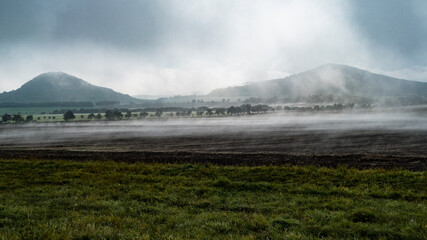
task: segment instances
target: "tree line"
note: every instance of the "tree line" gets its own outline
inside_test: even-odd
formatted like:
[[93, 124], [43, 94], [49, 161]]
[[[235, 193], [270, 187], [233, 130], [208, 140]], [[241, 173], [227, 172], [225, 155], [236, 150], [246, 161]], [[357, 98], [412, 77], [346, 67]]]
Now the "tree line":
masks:
[[[104, 119], [109, 121], [125, 119], [143, 119], [149, 117], [154, 117], [158, 118], [165, 117], [192, 117], [194, 112], [197, 117], [206, 116], [210, 116], [217, 115], [215, 116], [234, 115], [248, 114], [259, 113], [263, 113], [269, 111], [275, 111], [275, 108], [265, 105], [260, 104], [255, 106], [248, 104], [244, 104], [240, 106], [233, 106], [226, 108], [211, 108], [207, 107], [189, 108], [174, 108], [178, 111], [169, 111], [172, 109], [166, 108], [155, 108], [145, 109], [141, 112], [133, 112], [129, 110], [118, 109], [108, 110], [102, 116], [100, 112], [99, 114], [90, 113], [87, 118], [89, 120], [100, 120]], [[65, 121], [69, 121], [76, 118], [73, 111], [67, 110], [63, 115]], [[148, 111], [152, 112], [151, 115]]]
[[24, 118], [22, 115], [18, 114], [8, 115], [10, 114], [5, 113], [1, 118], [1, 122], [3, 123], [12, 122], [19, 123], [28, 122], [32, 122], [33, 120], [33, 115], [28, 115]]
[[[328, 111], [335, 111], [350, 110], [354, 108], [356, 104], [351, 103], [347, 104], [337, 104], [322, 106], [317, 105], [308, 107], [303, 107], [277, 106], [273, 107], [263, 104], [254, 105], [249, 104], [245, 104], [238, 106], [231, 106], [227, 108], [222, 107], [216, 108], [212, 108], [204, 106], [195, 108], [150, 108], [144, 109], [139, 112], [134, 112], [128, 109], [112, 109], [106, 110], [103, 114], [99, 113], [91, 113], [87, 116], [87, 120], [105, 120], [109, 121], [127, 119], [143, 119], [149, 117], [157, 118], [168, 117], [192, 117], [194, 112], [196, 117], [211, 116], [221, 116], [246, 115], [257, 114], [276, 111], [303, 111], [307, 112]], [[19, 123], [30, 122], [34, 121], [33, 115], [27, 115], [25, 118], [19, 114], [10, 115], [6, 113], [1, 117], [2, 123], [14, 122]], [[71, 110], [67, 110], [63, 115], [63, 118], [66, 122], [77, 118], [72, 110]], [[358, 106], [362, 108], [372, 106]], [[82, 120], [85, 115], [81, 115]], [[36, 120], [40, 120], [39, 116]]]

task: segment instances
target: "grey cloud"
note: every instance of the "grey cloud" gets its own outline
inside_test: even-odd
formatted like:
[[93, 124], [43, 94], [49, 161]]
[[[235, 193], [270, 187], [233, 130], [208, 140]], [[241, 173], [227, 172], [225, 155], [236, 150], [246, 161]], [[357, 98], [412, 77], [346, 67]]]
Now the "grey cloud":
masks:
[[[117, 48], [135, 50], [143, 50], [157, 48], [162, 48], [163, 45], [186, 44], [202, 49], [217, 42], [225, 33], [221, 33], [222, 19], [220, 15], [209, 18], [203, 15], [203, 11], [210, 12], [202, 3], [182, 1], [161, 1], [139, 0], [120, 1], [108, 0], [98, 0], [86, 1], [82, 0], [48, 1], [37, 0], [31, 1], [25, 0], [21, 1], [0, 1], [0, 29], [2, 33], [0, 40], [4, 42], [24, 41], [33, 43], [58, 44], [69, 44], [75, 41], [80, 42], [93, 42], [97, 44], [102, 44]], [[202, 16], [198, 20], [197, 15]]]
[[41, 17], [43, 14], [42, 10], [44, 5], [39, 1], [23, 0], [21, 1], [0, 1], [0, 33], [1, 31], [0, 42], [3, 43], [8, 43], [17, 41], [21, 41], [24, 39], [35, 38], [42, 36], [46, 34], [46, 25], [45, 18]]
[[373, 51], [377, 48], [384, 48], [388, 51], [405, 59], [403, 66], [409, 66], [415, 64], [420, 64], [427, 65], [427, 45], [425, 40], [427, 39], [427, 19], [421, 14], [417, 13], [421, 11], [427, 14], [427, 5], [425, 1], [409, 0], [402, 1], [398, 0], [382, 0], [374, 1], [364, 0], [356, 1], [352, 1], [352, 13], [353, 21], [359, 31], [361, 31], [363, 37], [368, 40], [373, 47]]
[[162, 8], [157, 7], [157, 1], [79, 1], [68, 1], [55, 16], [56, 21], [56, 25], [52, 33], [54, 40], [58, 41], [79, 40], [110, 44], [118, 47], [137, 48], [151, 47], [162, 38], [163, 30], [167, 24], [165, 14]]
[[[372, 70], [395, 73], [399, 72], [399, 77], [414, 76], [410, 73], [415, 65], [427, 66], [427, 4], [422, 1], [380, 1], [354, 0], [350, 1], [328, 0], [323, 1], [307, 0], [251, 0], [210, 0], [206, 1], [188, 0], [129, 0], [125, 1], [105, 0], [66, 0], [60, 1], [34, 0], [0, 1], [0, 91], [15, 89], [36, 75], [48, 71], [64, 71], [78, 76], [98, 85], [104, 85], [129, 94], [189, 94], [195, 92], [207, 92], [213, 88], [284, 76], [288, 73], [296, 73], [329, 62], [341, 63]], [[417, 73], [417, 79], [427, 79], [424, 73]]]

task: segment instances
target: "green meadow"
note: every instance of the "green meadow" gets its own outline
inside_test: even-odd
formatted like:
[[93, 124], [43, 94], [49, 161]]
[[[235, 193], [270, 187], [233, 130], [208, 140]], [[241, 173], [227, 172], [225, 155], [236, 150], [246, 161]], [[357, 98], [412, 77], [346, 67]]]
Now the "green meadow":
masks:
[[326, 168], [283, 166], [247, 167], [228, 167], [208, 165], [187, 165], [128, 163], [104, 161], [24, 160], [0, 160], [0, 239], [294, 239], [427, 239], [427, 172], [412, 172], [404, 170], [359, 170], [340, 167], [336, 169]]

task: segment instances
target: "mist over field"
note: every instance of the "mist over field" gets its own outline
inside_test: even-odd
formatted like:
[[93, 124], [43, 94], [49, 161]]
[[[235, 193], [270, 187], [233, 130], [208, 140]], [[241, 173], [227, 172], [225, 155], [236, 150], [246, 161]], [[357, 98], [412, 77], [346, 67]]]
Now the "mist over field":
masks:
[[356, 111], [341, 113], [279, 113], [248, 116], [210, 117], [178, 119], [180, 118], [115, 121], [110, 122], [42, 123], [0, 127], [0, 144], [3, 149], [15, 148], [24, 149], [50, 149], [120, 151], [167, 151], [234, 152], [268, 152], [325, 154], [348, 153], [376, 153], [426, 156], [427, 150], [425, 144], [427, 137], [427, 111], [422, 107], [410, 109], [394, 109], [386, 111]]

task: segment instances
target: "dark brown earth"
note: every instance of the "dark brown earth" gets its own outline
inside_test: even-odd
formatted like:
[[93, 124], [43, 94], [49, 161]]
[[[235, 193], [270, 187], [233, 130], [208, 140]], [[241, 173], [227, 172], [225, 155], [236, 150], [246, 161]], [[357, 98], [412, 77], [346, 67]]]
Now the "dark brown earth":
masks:
[[[196, 121], [191, 120], [179, 121], [128, 121], [109, 123], [10, 125], [0, 127], [0, 158], [34, 158], [80, 160], [108, 160], [128, 162], [189, 163], [224, 165], [245, 165], [249, 166], [270, 165], [307, 165], [333, 167], [344, 165], [360, 169], [375, 168], [393, 169], [398, 168], [419, 171], [427, 171], [427, 120], [422, 117], [402, 119], [391, 115], [369, 118], [363, 116], [356, 120], [352, 117], [328, 116], [323, 119], [312, 121], [305, 117], [281, 116], [275, 119], [257, 118], [248, 118], [235, 120], [223, 119]], [[291, 120], [282, 123], [282, 118]]]

